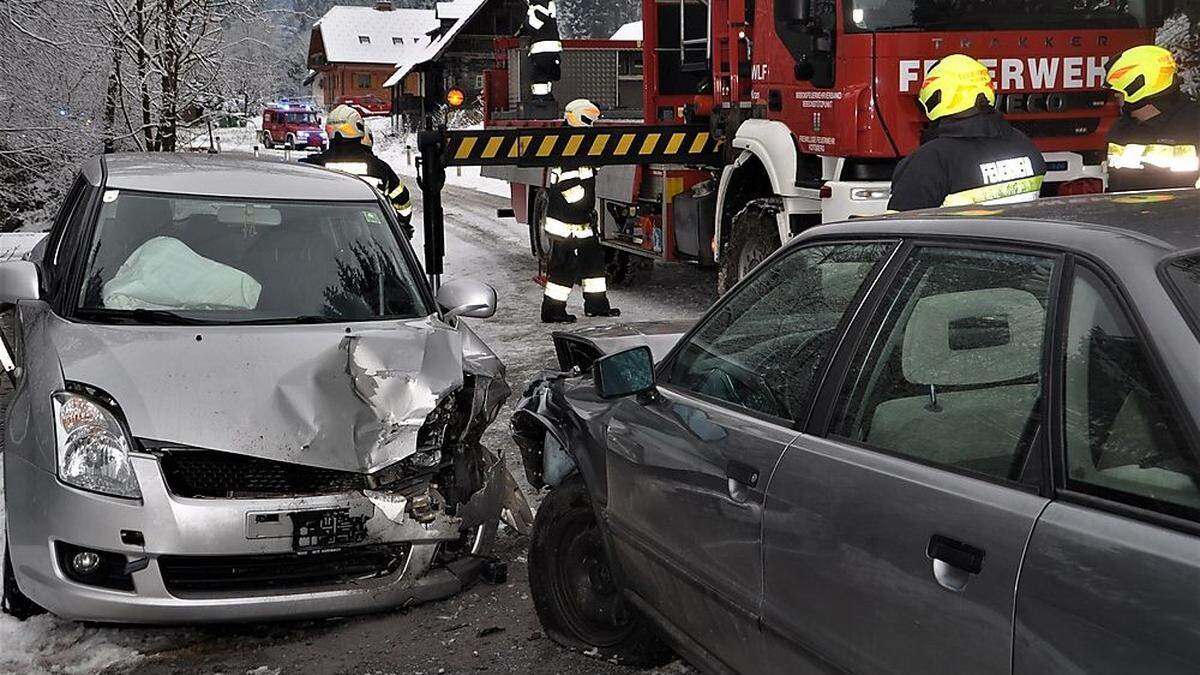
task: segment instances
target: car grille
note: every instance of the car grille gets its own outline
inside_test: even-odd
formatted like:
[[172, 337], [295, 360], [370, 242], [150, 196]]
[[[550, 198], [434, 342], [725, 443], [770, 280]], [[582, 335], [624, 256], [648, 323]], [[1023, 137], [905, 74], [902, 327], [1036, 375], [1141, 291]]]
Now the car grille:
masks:
[[174, 495], [191, 498], [268, 498], [273, 497], [324, 494], [368, 488], [366, 475], [357, 473], [320, 468], [208, 450], [167, 450], [158, 451], [160, 465], [169, 491]]
[[350, 548], [329, 552], [217, 556], [159, 556], [158, 565], [167, 591], [175, 595], [268, 591], [275, 591], [317, 586], [332, 586], [387, 576], [401, 569], [408, 554], [408, 545], [376, 545]]

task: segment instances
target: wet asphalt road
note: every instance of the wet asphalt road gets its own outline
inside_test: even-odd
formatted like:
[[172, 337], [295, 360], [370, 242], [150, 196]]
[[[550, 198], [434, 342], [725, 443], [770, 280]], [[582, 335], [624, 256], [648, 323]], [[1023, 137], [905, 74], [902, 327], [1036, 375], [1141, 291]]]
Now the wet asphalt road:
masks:
[[[560, 648], [542, 633], [529, 598], [526, 561], [527, 539], [503, 527], [495, 554], [508, 562], [508, 582], [502, 585], [482, 584], [453, 598], [398, 611], [365, 616], [315, 621], [211, 627], [100, 628], [108, 641], [143, 653], [134, 664], [108, 670], [143, 674], [210, 673], [269, 675], [280, 673], [410, 674], [475, 673], [632, 673], [636, 671]], [[555, 364], [549, 329], [538, 321], [541, 288], [531, 281], [537, 267], [528, 250], [527, 231], [510, 220], [496, 220], [495, 209], [506, 206], [505, 200], [450, 186], [445, 193], [447, 256], [444, 280], [473, 276], [497, 287], [501, 309], [491, 320], [471, 320], [472, 326], [505, 361], [514, 395], [485, 436], [485, 442], [502, 452], [535, 507], [541, 499], [525, 483], [517, 451], [507, 432], [507, 420], [517, 395], [535, 372]], [[638, 289], [612, 289], [613, 304], [624, 311], [620, 321], [650, 320], [698, 317], [714, 298], [712, 273], [680, 265], [657, 265], [652, 282]], [[692, 671], [678, 661], [659, 671], [672, 674]], [[580, 325], [593, 325], [613, 319], [583, 319]], [[571, 304], [582, 315], [577, 289]]]

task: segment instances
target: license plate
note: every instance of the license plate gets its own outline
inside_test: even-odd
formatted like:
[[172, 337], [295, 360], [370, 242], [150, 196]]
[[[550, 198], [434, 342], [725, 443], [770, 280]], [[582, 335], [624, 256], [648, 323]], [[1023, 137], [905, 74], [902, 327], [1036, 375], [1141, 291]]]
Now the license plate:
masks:
[[298, 552], [307, 552], [336, 549], [361, 543], [367, 538], [366, 523], [370, 515], [352, 515], [349, 508], [336, 509], [294, 512], [288, 514], [293, 522], [292, 548]]

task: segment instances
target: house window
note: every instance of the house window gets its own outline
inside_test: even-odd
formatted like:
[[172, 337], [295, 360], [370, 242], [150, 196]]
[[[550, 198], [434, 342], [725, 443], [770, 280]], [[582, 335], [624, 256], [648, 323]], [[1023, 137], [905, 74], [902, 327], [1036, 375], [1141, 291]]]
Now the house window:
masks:
[[367, 89], [371, 88], [371, 78], [370, 74], [364, 73], [356, 74], [356, 87], [362, 89]]
[[402, 37], [393, 36], [392, 39], [392, 43], [395, 45], [403, 45], [404, 41]]
[[371, 40], [369, 35], [359, 35], [358, 37], [360, 44], [370, 44]]

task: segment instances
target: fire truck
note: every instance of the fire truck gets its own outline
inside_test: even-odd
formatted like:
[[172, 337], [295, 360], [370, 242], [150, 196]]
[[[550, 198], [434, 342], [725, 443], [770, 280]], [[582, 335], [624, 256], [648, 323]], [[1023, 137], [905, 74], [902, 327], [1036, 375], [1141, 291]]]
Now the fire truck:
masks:
[[[630, 111], [618, 104], [632, 81], [641, 82], [640, 123], [705, 125], [722, 146], [720, 161], [707, 165], [681, 163], [605, 166], [598, 174], [599, 232], [609, 252], [614, 282], [641, 276], [639, 261], [685, 261], [719, 266], [719, 286], [728, 287], [793, 234], [814, 224], [882, 213], [890, 196], [890, 178], [898, 160], [918, 147], [925, 121], [915, 97], [924, 73], [936, 60], [953, 53], [967, 53], [990, 67], [998, 90], [998, 109], [1036, 142], [1048, 161], [1045, 195], [1103, 191], [1105, 135], [1118, 115], [1117, 104], [1102, 87], [1106, 60], [1123, 49], [1153, 41], [1155, 30], [1173, 9], [1163, 0], [642, 0], [643, 40], [639, 43], [595, 41], [564, 42], [563, 79], [555, 90], [561, 106], [577, 95], [593, 98], [617, 122]], [[496, 40], [496, 66], [485, 74], [485, 128], [536, 127], [553, 122], [523, 116], [525, 53], [513, 38]], [[532, 251], [545, 251], [537, 236], [544, 211], [545, 169], [488, 167], [487, 174], [511, 181], [514, 216], [530, 225]]]
[[276, 144], [299, 149], [321, 150], [328, 145], [319, 110], [311, 104], [284, 99], [280, 101], [265, 105], [262, 114], [262, 123], [261, 140], [265, 148], [271, 149]]

